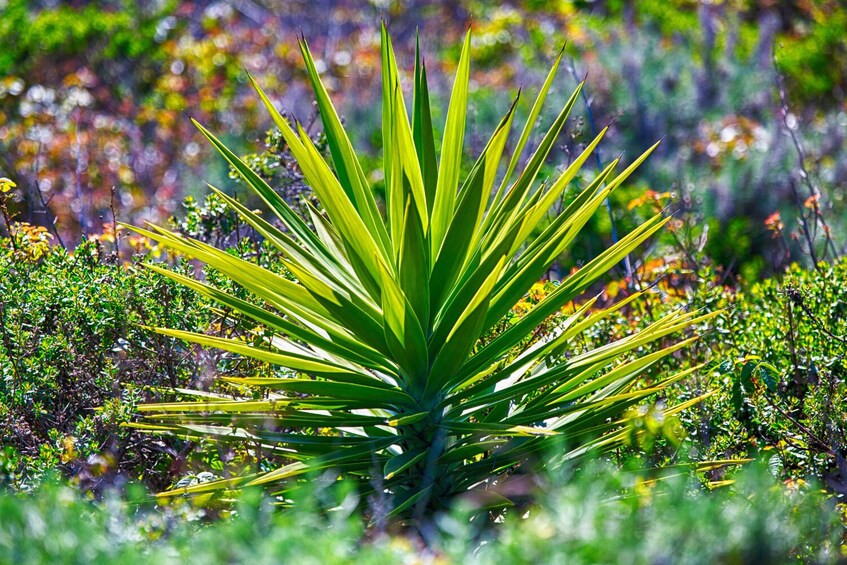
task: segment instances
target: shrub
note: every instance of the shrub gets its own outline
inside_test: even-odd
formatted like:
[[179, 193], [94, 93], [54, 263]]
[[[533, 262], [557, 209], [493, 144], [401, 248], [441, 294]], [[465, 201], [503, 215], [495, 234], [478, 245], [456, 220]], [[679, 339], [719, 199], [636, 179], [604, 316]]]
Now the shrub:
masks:
[[[722, 312], [711, 321], [714, 331], [708, 331], [681, 356], [667, 356], [660, 362], [664, 371], [677, 371], [705, 362], [708, 369], [667, 389], [667, 402], [681, 402], [710, 390], [715, 393], [679, 418], [689, 434], [686, 451], [699, 458], [710, 459], [767, 455], [775, 475], [790, 481], [813, 477], [844, 497], [847, 477], [845, 434], [847, 430], [847, 352], [845, 316], [847, 302], [847, 260], [830, 265], [822, 263], [814, 270], [805, 270], [794, 264], [782, 277], [746, 285], [737, 290], [724, 285], [724, 274], [707, 267], [697, 272], [686, 271], [673, 262], [656, 261], [640, 274], [643, 284], [655, 283], [654, 291], [615, 318], [611, 316], [585, 333], [585, 349], [622, 337], [633, 327], [646, 327], [656, 318], [681, 306]], [[606, 293], [628, 295], [630, 288], [624, 281], [608, 286]], [[669, 445], [664, 455], [677, 454], [677, 446]], [[662, 454], [653, 453], [651, 457], [661, 459]]]
[[[150, 487], [163, 488], [180, 480], [193, 480], [196, 472], [227, 467], [223, 460], [240, 467], [244, 449], [197, 456], [192, 444], [180, 441], [163, 443], [120, 427], [130, 420], [139, 401], [178, 396], [182, 387], [208, 388], [207, 370], [227, 373], [231, 360], [224, 356], [198, 356], [196, 351], [142, 326], [149, 323], [174, 325], [193, 331], [214, 331], [227, 325], [227, 312], [211, 311], [202, 296], [151, 271], [138, 271], [139, 256], [162, 257], [163, 250], [142, 237], [125, 237], [110, 224], [104, 233], [82, 241], [72, 252], [54, 245], [54, 236], [46, 228], [17, 221], [9, 206], [20, 196], [12, 179], [0, 178], [0, 210], [8, 236], [0, 240], [0, 405], [0, 482], [31, 489], [48, 470], [59, 469], [86, 488], [126, 481], [126, 475], [145, 480]], [[280, 267], [277, 250], [266, 243], [219, 198], [211, 194], [202, 205], [186, 198], [184, 219], [171, 222], [181, 232], [230, 246], [230, 253], [271, 269]], [[239, 290], [213, 270], [206, 270], [202, 277], [234, 292]], [[192, 264], [176, 259], [171, 268], [188, 276], [194, 273]], [[120, 253], [135, 253], [131, 260], [122, 264]], [[288, 186], [283, 178], [278, 184], [283, 191]]]
[[184, 387], [197, 378], [198, 365], [194, 352], [175, 341], [142, 328], [142, 324], [159, 323], [202, 332], [210, 324], [212, 316], [196, 293], [149, 271], [123, 265], [96, 240], [82, 242], [72, 253], [16, 230], [14, 248], [10, 239], [0, 239], [0, 432], [3, 438], [0, 459], [7, 472], [5, 479], [21, 487], [31, 487], [45, 471], [59, 467], [69, 474], [117, 472], [146, 477], [152, 486], [170, 484], [168, 448], [119, 427], [130, 420], [139, 401], [156, 397], [156, 388]]
[[[735, 299], [734, 311], [716, 324], [719, 333], [707, 343], [716, 365], [712, 373], [713, 383], [721, 385], [722, 393], [711, 400], [708, 409], [726, 423], [706, 428], [701, 436], [708, 451], [714, 442], [724, 449], [752, 452], [768, 449], [774, 470], [792, 479], [814, 476], [843, 496], [847, 496], [847, 409], [847, 273], [847, 261], [831, 265], [821, 264], [817, 270], [804, 270], [794, 265], [781, 280], [768, 280], [753, 285]], [[730, 424], [738, 430], [729, 437], [722, 437]]]

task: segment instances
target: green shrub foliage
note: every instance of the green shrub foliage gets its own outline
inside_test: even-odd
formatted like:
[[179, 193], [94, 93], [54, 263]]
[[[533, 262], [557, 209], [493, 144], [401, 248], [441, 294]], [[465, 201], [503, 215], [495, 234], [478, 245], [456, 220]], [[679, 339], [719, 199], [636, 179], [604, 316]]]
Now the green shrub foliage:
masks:
[[[550, 476], [539, 499], [543, 505], [510, 515], [495, 530], [468, 519], [461, 507], [439, 515], [426, 540], [398, 532], [364, 533], [364, 520], [352, 510], [355, 499], [348, 484], [331, 479], [315, 481], [293, 510], [279, 512], [256, 492], [248, 491], [237, 503], [232, 514], [209, 524], [193, 507], [153, 508], [135, 493], [125, 500], [109, 496], [97, 503], [83, 501], [73, 489], [48, 485], [33, 496], [0, 494], [0, 563], [92, 563], [129, 565], [151, 563], [306, 563], [311, 564], [374, 563], [500, 564], [505, 563], [664, 563], [704, 564], [723, 563], [838, 563], [844, 560], [844, 530], [830, 504], [809, 486], [796, 491], [776, 483], [765, 468], [750, 468], [741, 474], [735, 490], [704, 491], [681, 476], [651, 484], [638, 472], [625, 472], [593, 464], [576, 475]], [[329, 515], [313, 511], [316, 506], [335, 507]]]
[[16, 248], [5, 238], [0, 249], [0, 431], [3, 447], [0, 457], [6, 474], [5, 480], [22, 487], [31, 486], [44, 471], [59, 467], [69, 474], [76, 474], [91, 466], [143, 476], [155, 484], [169, 483], [167, 451], [119, 426], [129, 420], [139, 401], [157, 397], [156, 390], [185, 386], [197, 377], [198, 361], [191, 349], [143, 328], [150, 323], [166, 323], [192, 330], [203, 330], [210, 322], [210, 315], [197, 295], [165, 278], [131, 264], [125, 266], [97, 240], [82, 242], [72, 254], [59, 247], [48, 248], [36, 259], [19, 237]]

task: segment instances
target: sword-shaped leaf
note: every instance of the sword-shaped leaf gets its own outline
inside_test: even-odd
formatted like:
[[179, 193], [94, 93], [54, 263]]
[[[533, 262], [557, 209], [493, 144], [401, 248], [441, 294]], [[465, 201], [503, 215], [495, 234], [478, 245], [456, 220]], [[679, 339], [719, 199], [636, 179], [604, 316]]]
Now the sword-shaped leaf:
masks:
[[464, 135], [467, 113], [468, 86], [470, 70], [470, 31], [468, 31], [462, 49], [448, 109], [441, 149], [436, 190], [433, 208], [431, 212], [430, 242], [433, 255], [437, 255], [453, 215], [458, 187], [463, 154]]

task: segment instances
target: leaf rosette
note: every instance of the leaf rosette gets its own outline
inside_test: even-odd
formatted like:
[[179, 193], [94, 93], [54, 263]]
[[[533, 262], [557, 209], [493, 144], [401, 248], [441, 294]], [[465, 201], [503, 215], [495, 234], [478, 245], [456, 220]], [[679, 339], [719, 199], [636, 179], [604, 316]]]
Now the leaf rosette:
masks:
[[[384, 208], [380, 207], [303, 38], [299, 43], [317, 101], [331, 157], [328, 163], [299, 123], [288, 123], [251, 76], [251, 81], [324, 210], [311, 209], [311, 224], [304, 222], [283, 199], [213, 134], [197, 124], [206, 137], [280, 221], [270, 222], [219, 190], [215, 191], [260, 234], [280, 250], [293, 281], [202, 242], [155, 227], [135, 231], [218, 270], [262, 301], [266, 308], [153, 264], [149, 267], [199, 292], [265, 330], [249, 341], [164, 329], [160, 333], [290, 369], [292, 377], [256, 376], [226, 379], [232, 386], [263, 392], [261, 401], [250, 395], [144, 405], [142, 429], [219, 442], [251, 441], [292, 461], [272, 471], [175, 489], [168, 496], [263, 484], [279, 495], [299, 487], [312, 472], [333, 468], [358, 485], [363, 498], [376, 491], [389, 505], [384, 514], [401, 517], [437, 509], [464, 492], [484, 489], [497, 504], [508, 502], [491, 490], [515, 469], [558, 445], [558, 460], [573, 460], [588, 452], [612, 449], [628, 441], [628, 410], [694, 370], [651, 378], [649, 387], [635, 385], [661, 358], [685, 347], [691, 338], [638, 355], [640, 350], [710, 316], [679, 310], [620, 340], [574, 355], [565, 355], [572, 341], [588, 327], [640, 297], [638, 292], [605, 309], [594, 309], [596, 299], [586, 299], [540, 340], [520, 349], [537, 327], [578, 298], [627, 255], [658, 232], [668, 219], [659, 213], [568, 276], [522, 316], [484, 343], [479, 339], [498, 324], [569, 247], [600, 205], [652, 153], [654, 146], [617, 174], [618, 159], [597, 173], [560, 214], [550, 214], [607, 131], [603, 130], [551, 183], [538, 183], [540, 172], [581, 92], [580, 84], [527, 159], [522, 156], [563, 56], [559, 54], [538, 94], [507, 163], [503, 158], [516, 111], [513, 103], [464, 178], [461, 173], [468, 100], [470, 33], [464, 41], [438, 152], [431, 116], [426, 69], [418, 53], [414, 74], [414, 96], [409, 120], [391, 40], [383, 27], [382, 46]], [[662, 409], [669, 417], [700, 399]]]

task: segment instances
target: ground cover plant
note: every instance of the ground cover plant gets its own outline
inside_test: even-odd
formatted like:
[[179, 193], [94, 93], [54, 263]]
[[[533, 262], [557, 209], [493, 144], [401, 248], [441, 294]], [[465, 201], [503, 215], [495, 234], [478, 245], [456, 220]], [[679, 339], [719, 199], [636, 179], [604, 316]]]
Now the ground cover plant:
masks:
[[[509, 473], [554, 444], [569, 444], [561, 457], [566, 460], [622, 443], [625, 410], [691, 372], [651, 376], [649, 387], [632, 387], [651, 365], [691, 342], [670, 343], [649, 356], [627, 356], [642, 346], [676, 333], [713, 315], [678, 311], [619, 341], [570, 357], [568, 344], [586, 328], [629, 301], [589, 314], [591, 300], [555, 327], [548, 339], [517, 350], [545, 319], [562, 309], [668, 221], [659, 213], [571, 275], [521, 319], [485, 344], [478, 339], [502, 319], [571, 243], [609, 194], [629, 177], [650, 150], [615, 177], [616, 160], [595, 177], [565, 210], [551, 219], [546, 214], [604, 136], [602, 132], [548, 187], [535, 180], [580, 93], [574, 92], [525, 165], [517, 167], [561, 58], [561, 53], [538, 96], [498, 188], [497, 172], [514, 116], [513, 105], [468, 173], [461, 174], [469, 72], [470, 34], [466, 37], [446, 118], [440, 153], [436, 153], [425, 68], [418, 56], [410, 124], [391, 42], [384, 27], [382, 33], [385, 218], [381, 215], [360, 164], [325, 89], [305, 40], [299, 44], [315, 91], [334, 172], [299, 123], [292, 127], [257, 86], [257, 90], [324, 211], [312, 207], [310, 227], [256, 174], [210, 132], [197, 126], [287, 228], [284, 232], [222, 192], [217, 192], [255, 229], [280, 250], [290, 279], [234, 258], [229, 253], [163, 229], [132, 229], [167, 247], [205, 262], [265, 302], [263, 307], [152, 264], [148, 267], [230, 308], [245, 324], [258, 325], [249, 341], [161, 328], [160, 333], [251, 357], [288, 370], [224, 379], [235, 392], [195, 401], [144, 405], [148, 423], [136, 424], [140, 429], [222, 442], [250, 440], [293, 461], [274, 470], [187, 487], [172, 493], [200, 493], [243, 485], [270, 485], [280, 495], [297, 487], [299, 476], [333, 467], [358, 480], [361, 491], [384, 499], [373, 519], [425, 516], [470, 489], [497, 506], [511, 501], [497, 491]], [[698, 401], [694, 399], [663, 411], [668, 417]]]
[[[112, 229], [79, 243], [72, 251], [54, 243], [47, 229], [15, 221], [14, 217], [6, 217], [12, 237], [0, 239], [0, 432], [4, 438], [0, 456], [0, 483], [24, 490], [36, 488], [42, 476], [58, 470], [85, 488], [102, 488], [140, 479], [150, 488], [163, 489], [188, 475], [206, 470], [210, 461], [195, 454], [193, 446], [181, 441], [164, 443], [121, 426], [133, 419], [138, 403], [175, 394], [179, 388], [205, 386], [210, 373], [229, 371], [228, 360], [218, 355], [207, 355], [145, 328], [145, 324], [162, 324], [199, 332], [227, 322], [201, 295], [139, 265], [142, 257], [168, 259], [163, 249], [155, 249], [143, 238], [121, 237], [122, 231]], [[233, 252], [257, 264], [272, 265], [274, 252], [249, 238], [249, 229], [241, 228], [242, 239], [236, 238], [237, 224], [213, 199], [201, 206], [187, 200], [185, 217], [175, 228], [207, 239], [233, 241]], [[15, 194], [12, 181], [0, 184], [0, 209], [7, 214], [6, 201]], [[195, 273], [194, 266], [174, 258], [169, 268], [184, 274]], [[202, 276], [234, 291], [212, 271]]]
[[[139, 492], [125, 497], [110, 496], [96, 504], [82, 499], [74, 488], [48, 483], [33, 496], [0, 494], [0, 563], [80, 563], [127, 564], [159, 562], [201, 563], [376, 563], [398, 562], [428, 564], [471, 563], [646, 563], [668, 562], [691, 564], [734, 563], [838, 563], [844, 561], [843, 530], [832, 504], [810, 486], [790, 489], [774, 481], [765, 467], [750, 467], [741, 474], [734, 490], [705, 491], [686, 476], [665, 479], [660, 486], [650, 482], [643, 474], [591, 463], [582, 473], [546, 476], [536, 506], [524, 518], [514, 514], [492, 531], [468, 520], [467, 510], [458, 507], [439, 515], [427, 541], [394, 531], [366, 532], [365, 521], [353, 510], [350, 488], [340, 481], [316, 481], [312, 488], [302, 492], [297, 507], [281, 512], [255, 490], [240, 498], [229, 516], [212, 521], [200, 518], [197, 508], [156, 509]], [[314, 509], [336, 503], [335, 511], [325, 515]]]

